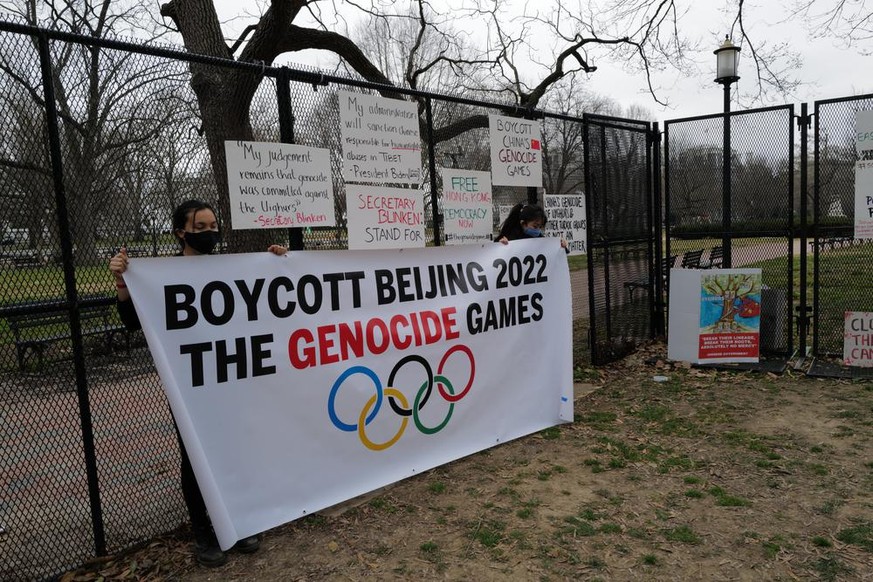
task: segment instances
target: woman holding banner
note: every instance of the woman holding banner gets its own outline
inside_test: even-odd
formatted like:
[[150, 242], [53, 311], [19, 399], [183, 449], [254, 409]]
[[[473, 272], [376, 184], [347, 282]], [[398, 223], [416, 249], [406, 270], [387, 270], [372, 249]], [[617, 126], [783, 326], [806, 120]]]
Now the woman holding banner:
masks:
[[[497, 242], [507, 244], [512, 240], [544, 237], [543, 230], [547, 220], [545, 212], [539, 205], [534, 204], [518, 203], [513, 207], [502, 225], [499, 233], [496, 238]], [[562, 248], [569, 252], [567, 241], [562, 238], [561, 243]]]
[[[181, 488], [188, 511], [195, 540], [195, 557], [200, 564], [207, 567], [216, 567], [224, 564], [228, 558], [219, 546], [200, 490], [188, 456], [174, 419], [181, 457]], [[177, 206], [172, 217], [172, 226], [181, 248], [177, 256], [187, 257], [211, 254], [220, 239], [217, 219], [214, 209], [207, 203], [197, 200], [189, 200]], [[123, 277], [129, 262], [126, 249], [122, 248], [109, 262], [109, 269], [115, 277], [117, 294], [117, 306], [121, 320], [128, 329], [140, 329], [141, 325]], [[259, 549], [259, 536], [251, 536], [237, 542], [233, 548], [242, 553], [252, 553]], [[287, 251], [286, 247], [272, 244], [267, 251], [283, 256]]]

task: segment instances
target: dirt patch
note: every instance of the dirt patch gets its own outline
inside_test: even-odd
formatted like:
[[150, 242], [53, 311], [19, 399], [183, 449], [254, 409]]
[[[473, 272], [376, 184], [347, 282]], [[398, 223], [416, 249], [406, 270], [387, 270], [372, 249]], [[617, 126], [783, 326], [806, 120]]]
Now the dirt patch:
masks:
[[[349, 506], [307, 518], [265, 533], [259, 553], [232, 556], [224, 567], [209, 571], [193, 564], [184, 531], [154, 541], [145, 548], [69, 574], [68, 579], [118, 578], [208, 580], [333, 580], [337, 579], [494, 580], [749, 580], [776, 579], [873, 580], [873, 383], [840, 381], [644, 365], [644, 359], [664, 351], [661, 345], [612, 369], [585, 372], [589, 388], [578, 391], [576, 421], [502, 445], [402, 482]], [[654, 382], [652, 375], [668, 376], [667, 382]]]

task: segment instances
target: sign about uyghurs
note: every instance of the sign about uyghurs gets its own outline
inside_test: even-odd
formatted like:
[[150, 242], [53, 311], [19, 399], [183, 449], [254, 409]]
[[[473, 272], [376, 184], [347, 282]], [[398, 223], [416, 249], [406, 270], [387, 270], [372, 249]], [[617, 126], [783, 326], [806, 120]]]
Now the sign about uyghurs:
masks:
[[844, 363], [849, 366], [864, 367], [873, 367], [873, 312], [862, 312], [846, 311], [845, 315], [844, 348]]
[[321, 226], [335, 226], [334, 197], [330, 168], [330, 152], [326, 149], [279, 143], [236, 141], [225, 141], [225, 145], [232, 224], [235, 230]]
[[579, 255], [586, 254], [587, 227], [585, 201], [584, 193], [568, 195], [544, 195], [544, 202], [547, 218], [544, 235], [566, 239], [570, 255]]
[[446, 243], [450, 245], [467, 244], [491, 241], [493, 226], [493, 209], [491, 191], [490, 174], [486, 172], [441, 168], [442, 183], [443, 219]]
[[345, 91], [338, 91], [343, 165], [343, 177], [346, 182], [355, 182], [419, 184], [422, 178], [421, 146], [417, 105], [410, 102]]
[[353, 250], [374, 249], [391, 249], [417, 247], [424, 247], [424, 197], [421, 189], [399, 188], [346, 184], [348, 226], [348, 248]]
[[489, 115], [491, 151], [492, 185], [532, 187], [542, 187], [541, 126], [537, 121], [493, 115]]

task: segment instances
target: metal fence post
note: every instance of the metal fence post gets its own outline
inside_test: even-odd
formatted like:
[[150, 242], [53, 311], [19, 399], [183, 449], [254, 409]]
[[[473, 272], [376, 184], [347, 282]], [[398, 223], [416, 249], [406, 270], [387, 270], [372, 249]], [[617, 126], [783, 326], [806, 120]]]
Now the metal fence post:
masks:
[[432, 102], [430, 97], [425, 97], [425, 106], [427, 133], [428, 155], [428, 164], [430, 177], [431, 203], [431, 210], [433, 226], [433, 238], [435, 246], [441, 246], [441, 228], [442, 216], [439, 212], [438, 203], [435, 157], [435, 146], [433, 126]]
[[58, 125], [58, 115], [55, 98], [49, 40], [44, 30], [38, 34], [38, 40], [47, 129], [58, 225], [59, 229], [66, 298], [70, 313], [70, 323], [75, 379], [78, 401], [93, 532], [96, 556], [106, 555], [106, 545], [99, 486], [91, 411], [84, 357], [84, 348], [81, 329], [73, 250], [64, 183], [60, 135]]
[[665, 276], [662, 272], [662, 257], [663, 249], [662, 245], [663, 225], [661, 182], [662, 175], [661, 170], [661, 134], [658, 122], [654, 122], [650, 135], [650, 146], [652, 150], [652, 183], [651, 187], [652, 195], [652, 207], [650, 212], [653, 222], [654, 254], [654, 265], [650, 266], [654, 279], [653, 283], [654, 295], [653, 330], [656, 335], [663, 335], [665, 331], [665, 311], [663, 282]]
[[[280, 70], [276, 80], [277, 101], [280, 133], [280, 139], [283, 143], [294, 144], [295, 141], [294, 130], [295, 119], [293, 113], [293, 107], [291, 102], [290, 89], [290, 76], [288, 68], [283, 66]], [[303, 229], [299, 227], [288, 228], [289, 250], [304, 250]]]
[[800, 177], [800, 238], [801, 242], [799, 276], [800, 280], [799, 301], [797, 320], [800, 356], [805, 358], [807, 349], [808, 315], [808, 309], [806, 296], [808, 285], [807, 277], [808, 205], [808, 133], [810, 122], [810, 118], [808, 114], [808, 105], [804, 102], [801, 106], [801, 114], [797, 121], [801, 136]]

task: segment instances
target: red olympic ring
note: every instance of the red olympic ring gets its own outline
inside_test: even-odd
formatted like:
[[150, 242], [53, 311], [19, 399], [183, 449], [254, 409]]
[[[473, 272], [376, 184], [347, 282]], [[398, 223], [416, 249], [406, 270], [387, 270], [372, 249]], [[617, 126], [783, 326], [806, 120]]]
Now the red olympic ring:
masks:
[[459, 393], [455, 395], [448, 393], [442, 383], [438, 383], [438, 389], [440, 394], [446, 401], [451, 403], [456, 402], [463, 398], [470, 389], [473, 383], [475, 376], [475, 360], [470, 348], [462, 344], [457, 344], [447, 350], [440, 362], [438, 367], [437, 374], [443, 375], [443, 367], [447, 360], [455, 351], [460, 350], [464, 352], [468, 357], [470, 362], [471, 367], [469, 379], [467, 385]]

